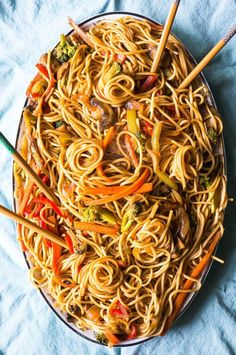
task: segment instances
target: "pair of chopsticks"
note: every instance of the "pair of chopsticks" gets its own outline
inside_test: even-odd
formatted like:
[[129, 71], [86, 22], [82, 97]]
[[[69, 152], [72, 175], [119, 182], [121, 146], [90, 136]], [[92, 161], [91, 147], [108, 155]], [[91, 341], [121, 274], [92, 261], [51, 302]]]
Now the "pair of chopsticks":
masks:
[[[183, 89], [187, 87], [193, 80], [206, 66], [216, 55], [230, 40], [236, 33], [236, 25], [234, 25], [229, 31], [210, 51], [193, 70], [183, 81], [179, 86], [178, 89]], [[161, 60], [164, 49], [175, 17], [178, 7], [180, 0], [175, 0], [172, 5], [169, 12], [160, 40], [154, 59], [152, 64], [151, 71], [152, 73], [156, 73]]]
[[[0, 131], [0, 143], [7, 151], [7, 152], [11, 154], [13, 159], [25, 172], [41, 190], [45, 195], [48, 199], [54, 202], [58, 205], [60, 204], [57, 198], [53, 193], [50, 188], [47, 187], [40, 178], [40, 177], [36, 175], [34, 171], [27, 163], [11, 144], [4, 135]], [[35, 232], [60, 245], [65, 248], [68, 248], [66, 243], [62, 239], [56, 235], [39, 227], [38, 225], [15, 213], [1, 205], [0, 206], [0, 213], [13, 220], [29, 228]]]

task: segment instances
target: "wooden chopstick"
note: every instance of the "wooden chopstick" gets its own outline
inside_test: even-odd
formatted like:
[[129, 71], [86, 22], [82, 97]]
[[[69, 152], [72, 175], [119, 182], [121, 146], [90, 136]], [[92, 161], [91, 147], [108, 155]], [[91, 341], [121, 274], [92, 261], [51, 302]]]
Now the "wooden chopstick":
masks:
[[11, 144], [4, 135], [0, 131], [0, 142], [12, 156], [13, 160], [16, 161], [19, 166], [25, 171], [28, 176], [30, 176], [34, 183], [40, 188], [47, 198], [53, 201], [57, 204], [60, 205], [60, 204], [57, 198], [53, 193], [50, 188], [47, 187], [40, 178], [27, 163], [23, 158]]
[[164, 28], [162, 33], [158, 47], [152, 64], [151, 71], [151, 72], [156, 73], [158, 67], [161, 60], [162, 55], [168, 38], [174, 19], [177, 11], [180, 0], [175, 0], [172, 5], [169, 12]]
[[17, 214], [1, 205], [0, 206], [0, 213], [13, 220], [29, 228], [35, 232], [41, 235], [67, 249], [68, 249], [66, 242], [61, 239], [61, 238], [54, 234], [49, 231], [43, 229], [29, 220]]
[[224, 37], [214, 46], [211, 50], [201, 61], [193, 70], [183, 81], [179, 86], [178, 89], [183, 89], [187, 87], [192, 81], [202, 70], [216, 55], [230, 40], [236, 33], [236, 25], [234, 25]]

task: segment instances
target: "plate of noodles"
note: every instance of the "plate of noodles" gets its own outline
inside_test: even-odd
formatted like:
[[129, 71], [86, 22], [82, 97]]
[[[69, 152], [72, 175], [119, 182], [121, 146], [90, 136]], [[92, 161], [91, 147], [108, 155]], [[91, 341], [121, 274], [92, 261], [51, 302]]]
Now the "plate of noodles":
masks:
[[47, 186], [51, 188], [60, 202], [59, 206], [46, 198], [18, 165], [14, 163], [14, 203], [16, 211], [41, 227], [58, 235], [67, 243], [65, 248], [18, 224], [18, 237], [29, 268], [30, 279], [59, 318], [78, 334], [91, 341], [112, 346], [125, 346], [137, 344], [153, 337], [164, 335], [185, 309], [199, 289], [210, 267], [216, 245], [223, 233], [223, 218], [227, 200], [226, 194], [225, 158], [222, 134], [223, 126], [211, 92], [204, 76], [200, 74], [187, 89], [176, 89], [197, 63], [184, 45], [171, 32], [156, 76], [149, 71], [164, 26], [141, 15], [122, 12], [101, 14], [76, 25], [71, 19], [72, 31], [60, 37], [60, 41], [53, 50], [42, 55], [37, 64], [37, 73], [27, 88], [27, 97], [19, 127], [16, 146], [19, 152]]

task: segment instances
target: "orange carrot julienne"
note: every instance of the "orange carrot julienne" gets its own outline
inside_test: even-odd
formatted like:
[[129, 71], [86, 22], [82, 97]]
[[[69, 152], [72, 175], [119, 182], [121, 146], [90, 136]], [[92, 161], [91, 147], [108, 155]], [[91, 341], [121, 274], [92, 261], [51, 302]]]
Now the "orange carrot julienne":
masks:
[[110, 345], [115, 345], [119, 343], [120, 343], [120, 341], [117, 336], [113, 334], [113, 333], [109, 331], [105, 331], [104, 334], [108, 340]]
[[25, 209], [31, 194], [33, 190], [34, 184], [34, 182], [30, 182], [29, 186], [25, 189], [23, 197], [19, 207], [19, 214], [22, 214], [23, 213]]
[[[86, 194], [95, 194], [108, 195], [116, 193], [121, 192], [123, 191], [124, 187], [128, 187], [129, 185], [125, 186], [111, 186], [107, 187], [107, 186], [92, 188], [88, 187], [84, 188], [83, 192]], [[152, 191], [153, 187], [153, 183], [144, 183], [139, 189], [132, 193], [134, 194], [143, 193]]]
[[98, 224], [90, 222], [85, 222], [75, 221], [74, 224], [74, 228], [77, 229], [87, 231], [91, 231], [103, 234], [112, 235], [113, 235], [117, 234], [118, 230], [118, 227], [110, 227], [103, 225]]
[[[165, 327], [163, 331], [160, 335], [163, 336], [167, 331], [170, 327], [176, 318], [180, 311], [186, 299], [188, 294], [187, 292], [181, 293], [181, 291], [186, 291], [191, 289], [193, 287], [194, 281], [190, 280], [186, 280], [184, 284], [182, 289], [178, 295], [175, 301], [173, 313], [171, 314], [167, 320]], [[190, 277], [195, 279], [199, 278], [205, 267], [210, 259], [215, 248], [221, 236], [220, 232], [217, 232], [214, 237], [208, 251], [199, 263], [192, 272], [190, 276]]]
[[102, 146], [104, 150], [105, 150], [110, 143], [114, 136], [115, 132], [115, 126], [111, 126], [108, 130], [107, 133], [102, 142]]
[[125, 141], [128, 152], [133, 163], [135, 167], [137, 167], [139, 163], [138, 160], [137, 156], [136, 156], [132, 141], [131, 142], [131, 138], [128, 134], [126, 135], [125, 136]]
[[148, 177], [149, 175], [149, 170], [146, 168], [140, 177], [131, 185], [126, 187], [124, 186], [122, 191], [116, 193], [111, 196], [110, 196], [100, 199], [95, 200], [91, 201], [85, 203], [88, 205], [100, 205], [108, 203], [125, 197], [131, 194], [140, 188], [144, 183]]

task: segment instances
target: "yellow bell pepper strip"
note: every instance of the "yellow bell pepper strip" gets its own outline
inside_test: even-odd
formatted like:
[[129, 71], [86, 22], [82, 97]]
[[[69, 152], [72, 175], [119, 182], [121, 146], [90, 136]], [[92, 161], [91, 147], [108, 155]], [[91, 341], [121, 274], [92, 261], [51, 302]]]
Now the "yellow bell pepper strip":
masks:
[[134, 110], [127, 110], [127, 121], [128, 131], [134, 134], [135, 135], [137, 135], [139, 132], [139, 127], [138, 129], [136, 118], [137, 120], [137, 115], [136, 110], [132, 109]]
[[163, 123], [158, 121], [158, 122], [155, 123], [151, 139], [151, 143], [153, 151], [154, 151], [158, 158], [158, 163], [160, 159], [160, 137], [163, 125]]
[[153, 132], [151, 139], [151, 144], [153, 152], [156, 154], [157, 160], [157, 166], [155, 170], [155, 172], [161, 181], [165, 183], [166, 185], [175, 190], [179, 189], [178, 188], [177, 184], [173, 181], [171, 180], [167, 174], [163, 172], [159, 169], [160, 153], [160, 138], [162, 127], [163, 126], [162, 122], [156, 122], [154, 127]]
[[131, 326], [131, 330], [130, 335], [129, 333], [126, 339], [127, 340], [135, 339], [137, 336], [137, 328], [135, 324], [132, 324]]

